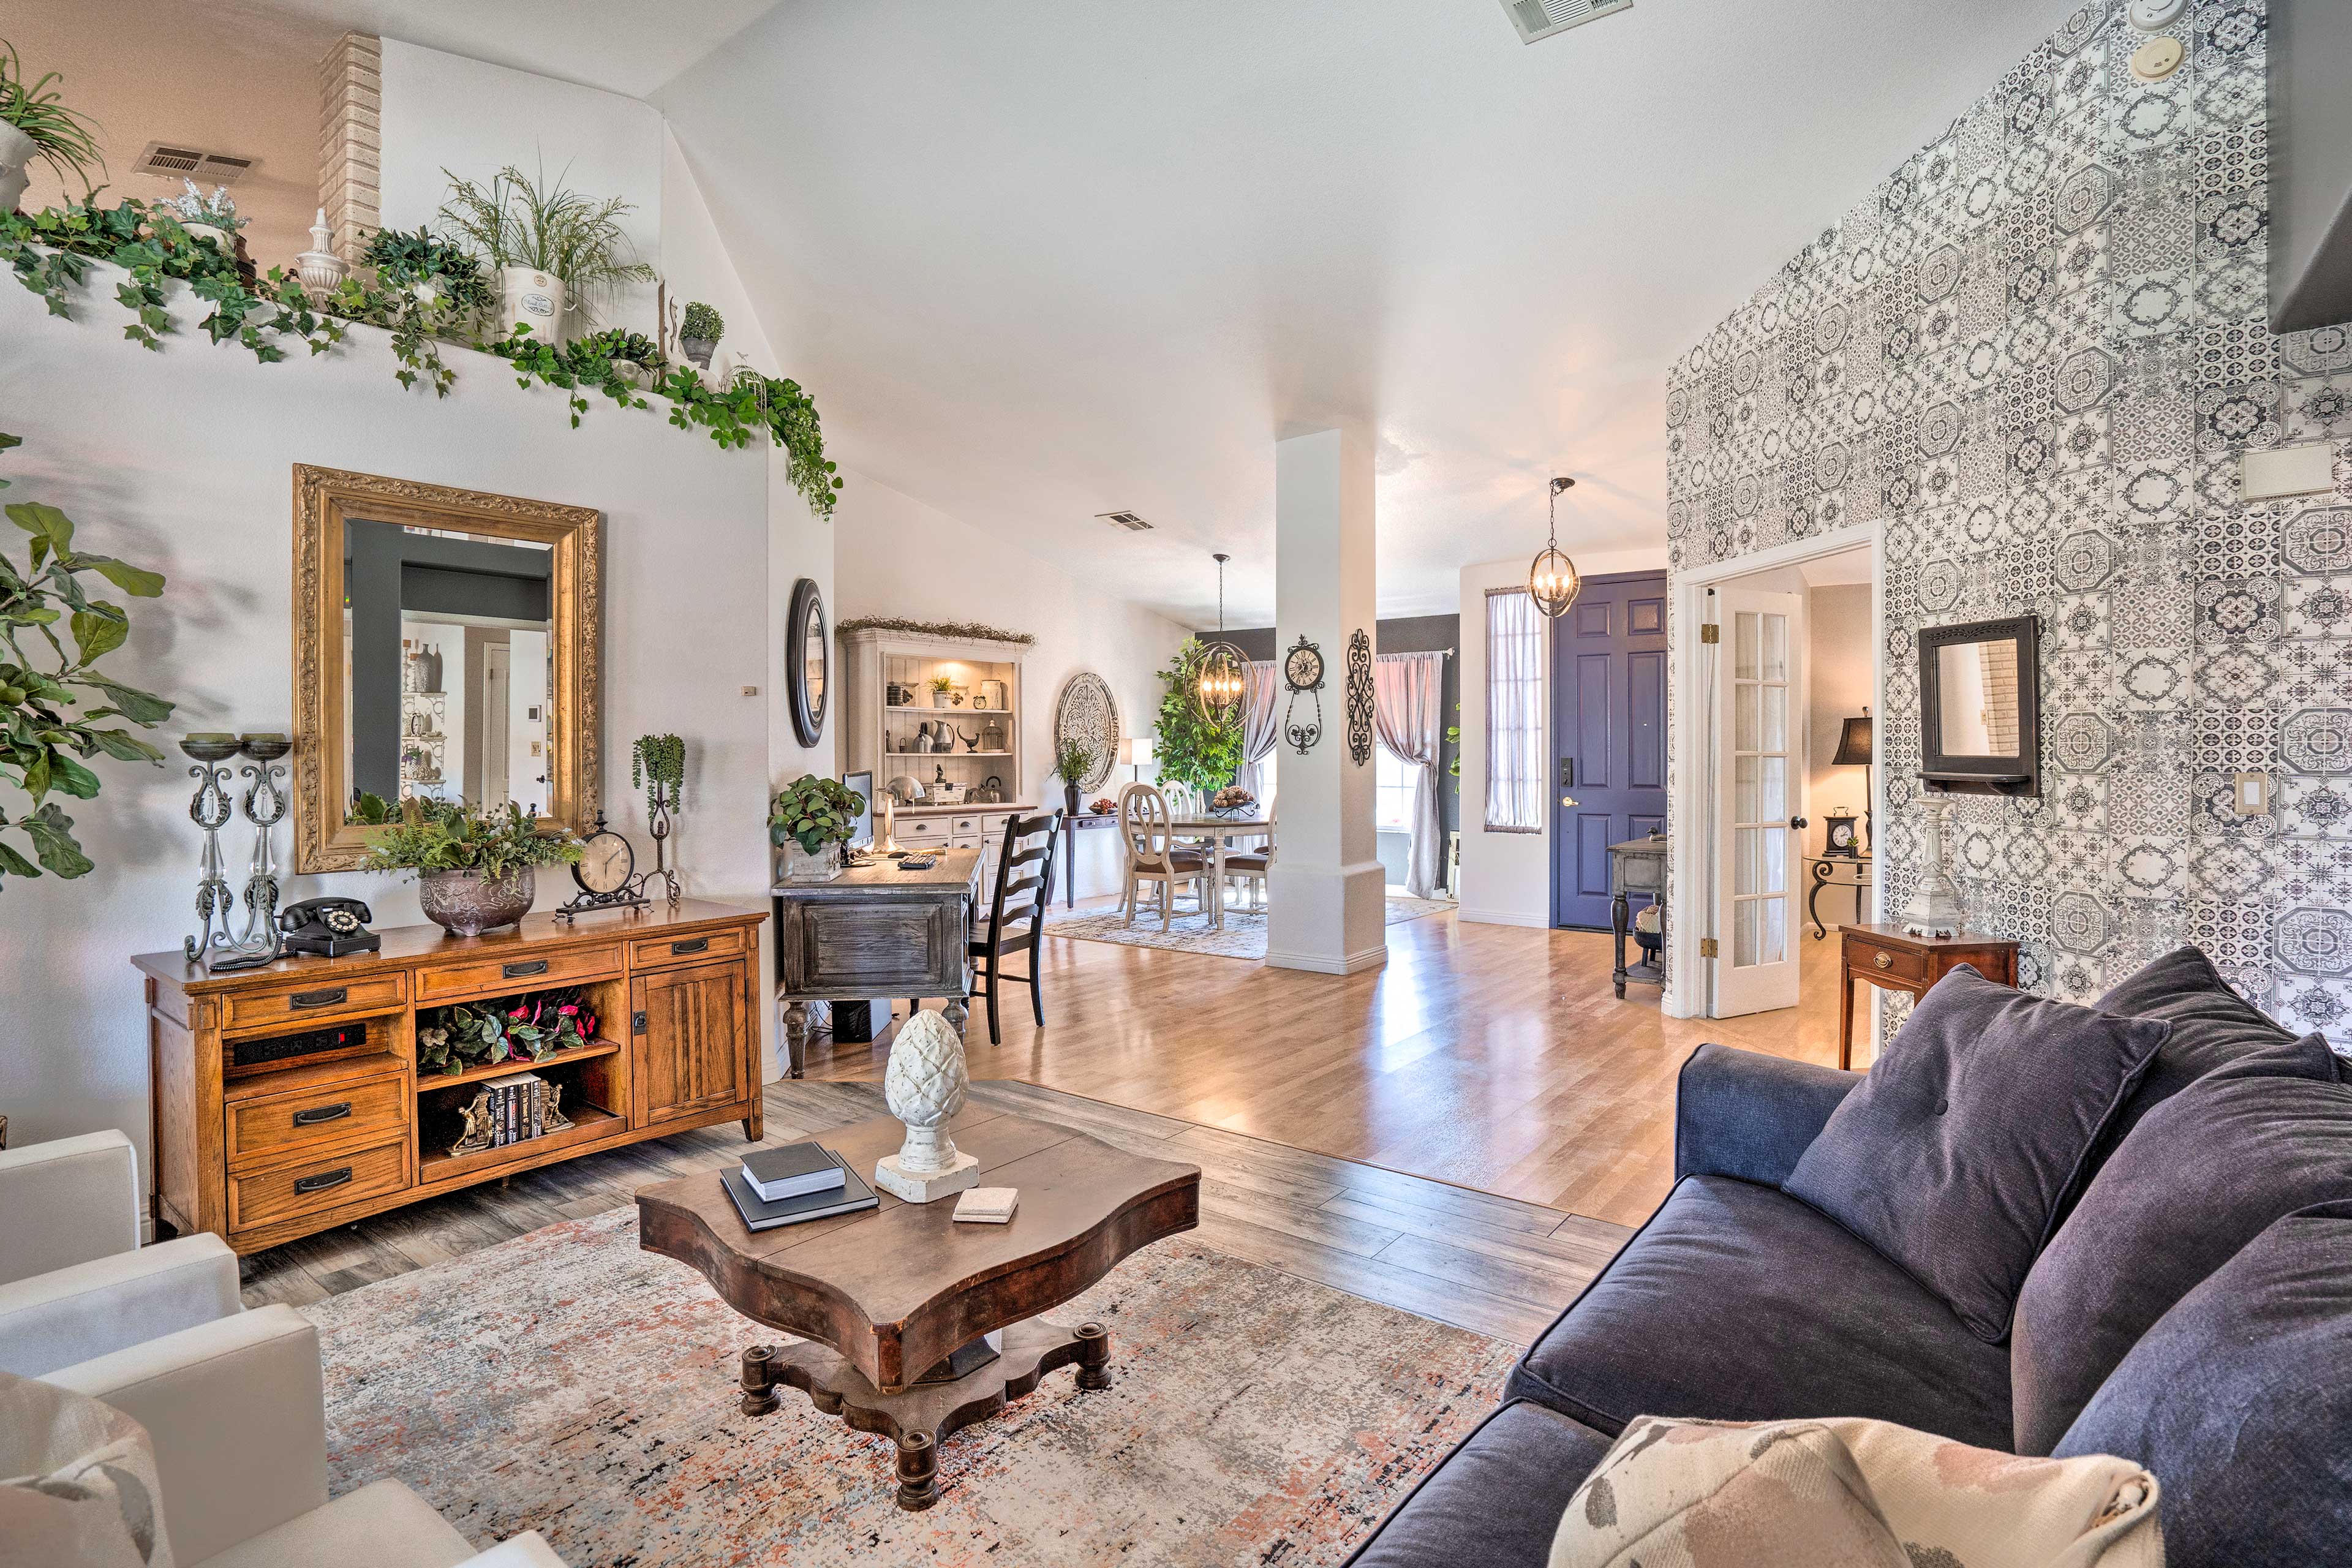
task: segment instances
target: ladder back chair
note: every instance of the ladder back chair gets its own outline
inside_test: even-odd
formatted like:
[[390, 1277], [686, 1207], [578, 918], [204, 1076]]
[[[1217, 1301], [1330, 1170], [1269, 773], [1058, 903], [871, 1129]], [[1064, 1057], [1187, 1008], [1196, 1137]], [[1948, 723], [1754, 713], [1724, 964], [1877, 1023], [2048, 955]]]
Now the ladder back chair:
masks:
[[[974, 991], [984, 994], [991, 1044], [1001, 1044], [999, 996], [1003, 980], [1027, 983], [1037, 1026], [1045, 1025], [1042, 1001], [1041, 942], [1063, 814], [1008, 817], [986, 926], [968, 945], [975, 966]], [[1027, 974], [1005, 975], [1002, 965], [1007, 953], [1027, 952]]]
[[1202, 910], [1213, 893], [1208, 885], [1213, 877], [1211, 858], [1199, 849], [1184, 847], [1177, 842], [1166, 797], [1154, 786], [1133, 783], [1122, 789], [1118, 804], [1119, 832], [1127, 863], [1123, 900], [1123, 923], [1132, 926], [1139, 902], [1139, 889], [1146, 881], [1159, 884], [1162, 931], [1170, 930], [1176, 885], [1191, 881]]

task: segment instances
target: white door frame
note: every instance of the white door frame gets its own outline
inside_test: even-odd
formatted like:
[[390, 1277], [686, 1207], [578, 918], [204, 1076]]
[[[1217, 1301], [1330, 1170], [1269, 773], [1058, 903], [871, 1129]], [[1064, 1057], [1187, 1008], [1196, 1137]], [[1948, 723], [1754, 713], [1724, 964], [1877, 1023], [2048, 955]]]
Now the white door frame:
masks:
[[[1727, 561], [1684, 570], [1669, 578], [1675, 658], [1671, 703], [1668, 827], [1670, 844], [1703, 847], [1676, 868], [1666, 918], [1669, 965], [1660, 1009], [1666, 1017], [1706, 1017], [1716, 961], [1700, 957], [1700, 939], [1714, 935], [1712, 899], [1702, 897], [1714, 834], [1703, 766], [1714, 715], [1702, 707], [1697, 629], [1705, 619], [1707, 589], [1740, 578], [1848, 552], [1866, 543], [1871, 555], [1872, 605], [1873, 715], [1884, 715], [1886, 667], [1885, 611], [1885, 547], [1883, 522], [1875, 520]], [[1874, 768], [1871, 805], [1874, 852], [1879, 848], [1877, 820], [1885, 816], [1885, 767]], [[1874, 858], [1869, 920], [1884, 920], [1885, 882]], [[1875, 1010], [1872, 1011], [1872, 1040], [1875, 1044]]]

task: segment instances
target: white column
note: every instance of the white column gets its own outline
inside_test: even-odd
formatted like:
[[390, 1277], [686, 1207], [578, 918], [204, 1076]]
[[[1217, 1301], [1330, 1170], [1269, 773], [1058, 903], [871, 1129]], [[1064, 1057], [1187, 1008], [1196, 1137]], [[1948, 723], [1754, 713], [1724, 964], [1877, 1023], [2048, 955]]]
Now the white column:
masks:
[[[1347, 647], [1355, 630], [1376, 639], [1374, 474], [1371, 441], [1362, 430], [1328, 430], [1281, 440], [1276, 445], [1277, 579], [1276, 658], [1282, 661], [1302, 636], [1320, 648], [1325, 665], [1321, 738], [1304, 757], [1286, 746], [1280, 762], [1276, 852], [1270, 868], [1267, 963], [1272, 966], [1350, 974], [1385, 963], [1385, 874], [1376, 856], [1375, 771], [1370, 759], [1359, 766], [1349, 754], [1346, 716]], [[1294, 716], [1303, 722], [1313, 711], [1313, 700], [1300, 695]], [[1285, 685], [1276, 700], [1291, 702]]]

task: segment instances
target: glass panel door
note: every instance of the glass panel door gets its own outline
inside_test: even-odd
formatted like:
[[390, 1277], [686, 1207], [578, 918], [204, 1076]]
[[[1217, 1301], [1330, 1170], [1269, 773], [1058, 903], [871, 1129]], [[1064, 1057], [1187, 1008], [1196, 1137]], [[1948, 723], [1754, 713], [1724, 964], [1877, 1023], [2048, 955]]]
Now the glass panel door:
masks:
[[1797, 998], [1795, 861], [1801, 847], [1790, 821], [1801, 809], [1803, 724], [1801, 715], [1802, 600], [1797, 595], [1726, 588], [1717, 594], [1720, 643], [1706, 651], [1717, 659], [1717, 758], [1716, 904], [1717, 941], [1711, 1015], [1721, 1017], [1795, 1005]]

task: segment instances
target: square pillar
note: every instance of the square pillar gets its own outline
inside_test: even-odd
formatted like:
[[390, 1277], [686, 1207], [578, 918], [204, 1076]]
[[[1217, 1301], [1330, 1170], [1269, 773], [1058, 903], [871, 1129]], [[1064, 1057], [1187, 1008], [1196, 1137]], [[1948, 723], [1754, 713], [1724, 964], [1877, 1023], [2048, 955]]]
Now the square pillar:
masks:
[[[1268, 964], [1345, 975], [1385, 963], [1385, 872], [1376, 855], [1374, 766], [1349, 756], [1347, 730], [1348, 643], [1354, 631], [1377, 638], [1373, 448], [1368, 432], [1346, 428], [1300, 435], [1276, 443], [1277, 599], [1276, 658], [1280, 664], [1301, 636], [1320, 648], [1325, 667], [1320, 739], [1303, 757], [1285, 741], [1278, 775], [1276, 850], [1268, 877]], [[1314, 713], [1314, 698], [1292, 695], [1278, 679], [1276, 700], [1303, 723]]]

